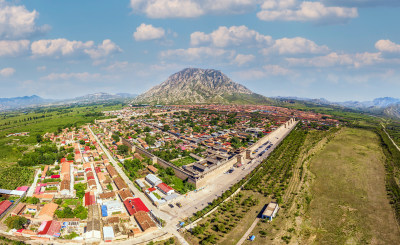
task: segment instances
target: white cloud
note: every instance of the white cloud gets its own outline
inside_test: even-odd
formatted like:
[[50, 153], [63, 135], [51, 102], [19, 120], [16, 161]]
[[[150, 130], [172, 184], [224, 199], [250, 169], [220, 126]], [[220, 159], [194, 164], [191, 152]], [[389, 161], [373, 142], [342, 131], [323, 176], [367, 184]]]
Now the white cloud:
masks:
[[31, 46], [31, 50], [34, 57], [51, 57], [55, 58], [68, 57], [85, 54], [90, 56], [92, 59], [96, 59], [105, 57], [111, 54], [122, 51], [115, 43], [114, 44], [111, 40], [107, 39], [97, 46], [95, 46], [93, 41], [81, 42], [83, 41], [71, 41], [66, 39], [60, 38], [61, 39], [40, 40], [33, 42]]
[[280, 54], [316, 54], [325, 53], [329, 52], [329, 48], [325, 45], [321, 46], [318, 45], [314, 42], [310, 40], [300, 37], [296, 37], [294, 38], [284, 38], [276, 40], [273, 45], [269, 48], [263, 49], [263, 53], [266, 54], [273, 52], [276, 52]]
[[243, 13], [255, 8], [260, 1], [261, 0], [131, 0], [130, 5], [134, 12], [138, 12], [146, 14], [149, 18], [192, 18], [201, 16], [207, 14], [212, 14]]
[[62, 56], [68, 56], [75, 55], [82, 52], [86, 49], [90, 48], [94, 45], [93, 41], [84, 42], [78, 41], [70, 41], [66, 39], [61, 38], [59, 39], [43, 40], [39, 40], [32, 43], [31, 48], [32, 54], [35, 56], [50, 56], [58, 58]]
[[384, 60], [381, 56], [381, 53], [368, 53], [368, 52], [352, 54], [339, 54], [335, 52], [332, 52], [324, 56], [320, 56], [309, 58], [289, 58], [285, 59], [292, 65], [297, 66], [304, 66], [323, 67], [346, 66], [358, 68], [364, 66], [366, 66], [384, 62]]
[[241, 78], [247, 80], [251, 80], [264, 78], [274, 76], [283, 76], [287, 75], [292, 74], [294, 73], [288, 69], [278, 65], [273, 65], [269, 64], [271, 65], [266, 65], [260, 68], [249, 69], [247, 70], [243, 70], [235, 72], [235, 74], [239, 76]]
[[143, 23], [138, 27], [136, 28], [136, 32], [133, 33], [133, 36], [136, 41], [143, 41], [159, 39], [164, 37], [165, 35], [165, 31], [163, 28], [159, 27], [154, 27], [154, 26]]
[[18, 6], [12, 5], [12, 4], [3, 0], [0, 0], [0, 38], [5, 39], [15, 39], [26, 38], [41, 32], [47, 31], [50, 28], [47, 26], [38, 27], [35, 22], [39, 15], [37, 11], [34, 10], [32, 11], [27, 10], [24, 5]]
[[203, 15], [204, 11], [197, 2], [190, 0], [131, 0], [131, 8], [135, 11], [144, 12], [148, 17], [153, 18], [169, 18], [173, 17], [182, 18], [188, 18], [197, 17]]
[[13, 41], [3, 40], [1, 41], [0, 42], [0, 56], [7, 56], [11, 57], [20, 55], [28, 51], [30, 42], [29, 40], [25, 40]]
[[37, 71], [44, 71], [48, 68], [45, 66], [39, 66], [35, 69], [37, 69]]
[[103, 42], [96, 47], [89, 49], [84, 50], [84, 52], [88, 54], [92, 59], [96, 59], [103, 58], [115, 53], [122, 52], [122, 48], [121, 50], [120, 47], [110, 40], [108, 39], [104, 40], [103, 41]]
[[13, 75], [14, 74], [16, 70], [13, 68], [7, 67], [9, 68], [4, 68], [0, 70], [0, 75], [4, 77], [8, 77]]
[[254, 30], [252, 30], [247, 27], [243, 25], [241, 26], [230, 26], [232, 27], [221, 26], [216, 30], [208, 34], [201, 32], [195, 32], [191, 34], [191, 45], [196, 46], [207, 44], [210, 44], [216, 47], [238, 46], [246, 44], [251, 45], [259, 45], [263, 46], [271, 43], [272, 39], [270, 36], [263, 35]]
[[375, 48], [382, 52], [395, 53], [400, 53], [400, 44], [397, 44], [389, 40], [380, 40], [375, 43]]
[[83, 72], [81, 73], [52, 73], [46, 76], [41, 78], [41, 80], [55, 81], [56, 80], [73, 80], [86, 81], [100, 78], [102, 76], [98, 73], [93, 73]]
[[265, 65], [263, 67], [266, 72], [266, 73], [277, 76], [280, 75], [286, 75], [292, 72], [288, 69], [278, 65]]
[[250, 54], [251, 55], [238, 54], [235, 58], [232, 63], [237, 64], [235, 65], [241, 66], [254, 60], [255, 58], [255, 56]]
[[201, 61], [202, 59], [211, 58], [226, 58], [231, 59], [235, 56], [235, 51], [231, 51], [223, 49], [218, 48], [204, 47], [194, 47], [196, 48], [180, 49], [162, 51], [161, 53], [161, 57], [164, 58], [177, 58], [192, 61], [196, 60], [197, 61]]
[[358, 17], [358, 13], [357, 8], [342, 7], [330, 6], [326, 6], [322, 3], [318, 2], [291, 0], [277, 1], [279, 0], [267, 0], [261, 6], [262, 10], [257, 13], [257, 17], [261, 20], [268, 21], [274, 21], [278, 20], [285, 21], [311, 21], [321, 23], [342, 23], [347, 21], [350, 19]]
[[400, 6], [400, 1], [396, 0], [323, 0], [323, 2], [325, 2], [328, 4], [333, 5], [331, 4], [342, 6], [348, 6], [367, 7], [387, 6]]

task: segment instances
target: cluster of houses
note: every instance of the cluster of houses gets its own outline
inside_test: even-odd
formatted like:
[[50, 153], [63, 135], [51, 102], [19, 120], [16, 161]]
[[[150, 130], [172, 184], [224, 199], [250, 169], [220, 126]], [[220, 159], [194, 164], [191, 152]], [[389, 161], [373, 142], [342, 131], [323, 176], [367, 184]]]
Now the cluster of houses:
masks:
[[[60, 147], [64, 147], [67, 153], [66, 157], [52, 165], [43, 166], [36, 182], [31, 187], [25, 186], [13, 191], [2, 191], [9, 195], [27, 195], [27, 198], [14, 201], [6, 200], [0, 203], [0, 215], [5, 215], [4, 220], [11, 215], [18, 215], [26, 217], [30, 222], [21, 230], [10, 230], [13, 234], [40, 240], [64, 239], [67, 237], [88, 242], [112, 241], [118, 239], [126, 239], [139, 236], [158, 229], [159, 227], [158, 221], [141, 199], [137, 197], [111, 163], [87, 127], [77, 129], [66, 129], [57, 135], [48, 133], [44, 136], [53, 141]], [[61, 213], [69, 208], [72, 212], [68, 218], [62, 217]], [[77, 215], [78, 211], [87, 215]]]

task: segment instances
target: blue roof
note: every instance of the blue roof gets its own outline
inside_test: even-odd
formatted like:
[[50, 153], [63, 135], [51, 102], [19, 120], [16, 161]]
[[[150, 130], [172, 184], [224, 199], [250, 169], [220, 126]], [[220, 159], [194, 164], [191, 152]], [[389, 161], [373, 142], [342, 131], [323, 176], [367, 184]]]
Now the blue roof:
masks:
[[102, 215], [103, 217], [107, 217], [108, 215], [107, 210], [107, 206], [105, 205], [101, 205], [101, 209]]
[[252, 241], [255, 239], [255, 235], [252, 235], [250, 238], [251, 242]]

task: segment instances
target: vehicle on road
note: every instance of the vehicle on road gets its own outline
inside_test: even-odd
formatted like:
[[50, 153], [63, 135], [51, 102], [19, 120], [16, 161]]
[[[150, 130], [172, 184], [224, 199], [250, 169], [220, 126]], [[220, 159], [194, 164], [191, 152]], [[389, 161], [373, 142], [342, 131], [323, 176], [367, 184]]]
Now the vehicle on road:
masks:
[[179, 202], [175, 204], [180, 208], [182, 207], [181, 203]]
[[168, 204], [169, 207], [174, 208], [174, 205], [170, 203], [171, 204]]

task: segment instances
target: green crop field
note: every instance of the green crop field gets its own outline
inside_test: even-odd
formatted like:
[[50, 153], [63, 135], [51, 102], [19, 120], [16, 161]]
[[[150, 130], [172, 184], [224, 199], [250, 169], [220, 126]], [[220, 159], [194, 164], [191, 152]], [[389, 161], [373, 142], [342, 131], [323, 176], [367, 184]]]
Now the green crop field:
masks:
[[[29, 184], [33, 179], [34, 172], [31, 168], [25, 167], [21, 168], [16, 166], [16, 162], [22, 158], [23, 154], [33, 151], [38, 145], [38, 135], [42, 135], [48, 132], [59, 132], [62, 128], [78, 126], [91, 122], [95, 119], [105, 117], [99, 112], [103, 111], [119, 109], [123, 106], [120, 104], [112, 104], [108, 105], [69, 106], [52, 107], [6, 112], [0, 113], [0, 188], [14, 188], [21, 185]], [[11, 133], [29, 132], [29, 136], [14, 136], [6, 137]]]

